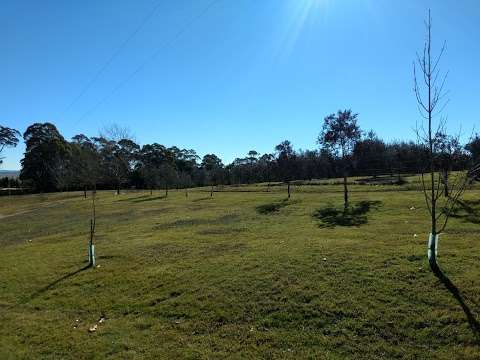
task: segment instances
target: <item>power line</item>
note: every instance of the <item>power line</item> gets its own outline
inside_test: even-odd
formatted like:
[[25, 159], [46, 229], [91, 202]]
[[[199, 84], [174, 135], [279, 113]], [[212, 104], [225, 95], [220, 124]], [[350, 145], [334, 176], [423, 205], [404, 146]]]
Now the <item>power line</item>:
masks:
[[91, 79], [82, 89], [74, 99], [65, 108], [60, 115], [61, 118], [76, 102], [82, 98], [85, 94], [101, 76], [106, 70], [120, 54], [124, 49], [135, 37], [145, 26], [153, 17], [156, 12], [160, 6], [161, 1], [157, 1], [156, 5], [152, 9], [142, 20], [138, 27], [129, 35], [121, 45], [117, 48], [103, 65], [96, 73]]
[[88, 110], [74, 123], [75, 125], [79, 122], [83, 120], [94, 112], [97, 108], [110, 99], [110, 97], [120, 90], [129, 81], [134, 77], [142, 70], [144, 69], [147, 64], [153, 60], [159, 55], [161, 51], [168, 47], [172, 45], [184, 34], [201, 18], [209, 12], [211, 8], [222, 0], [213, 0], [199, 13], [188, 21], [171, 39], [164, 42], [160, 46], [153, 54], [142, 63], [132, 72], [125, 78], [116, 85], [111, 91]]

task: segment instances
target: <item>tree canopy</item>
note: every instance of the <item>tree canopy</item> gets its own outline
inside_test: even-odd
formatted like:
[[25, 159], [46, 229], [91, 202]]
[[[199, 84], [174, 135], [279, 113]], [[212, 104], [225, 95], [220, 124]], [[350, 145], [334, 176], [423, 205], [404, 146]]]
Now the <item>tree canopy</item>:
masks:
[[0, 125], [0, 163], [1, 165], [3, 161], [1, 155], [4, 149], [8, 147], [16, 147], [19, 141], [20, 134], [17, 130], [7, 127]]

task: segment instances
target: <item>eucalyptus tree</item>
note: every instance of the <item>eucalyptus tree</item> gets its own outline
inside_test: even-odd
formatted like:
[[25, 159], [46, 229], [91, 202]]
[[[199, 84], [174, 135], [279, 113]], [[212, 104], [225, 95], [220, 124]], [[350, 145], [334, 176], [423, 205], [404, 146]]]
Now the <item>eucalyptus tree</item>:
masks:
[[159, 169], [160, 176], [161, 182], [165, 190], [165, 198], [166, 196], [167, 198], [169, 189], [173, 187], [174, 184], [178, 183], [178, 175], [174, 163], [170, 161], [165, 161], [167, 162], [162, 163]]
[[119, 195], [121, 186], [128, 178], [128, 165], [122, 158], [118, 156], [119, 147], [116, 141], [101, 137], [93, 137], [92, 139], [96, 147], [100, 160], [100, 166], [102, 174], [102, 182], [109, 185], [113, 184], [116, 189], [117, 195]]
[[7, 148], [12, 147], [16, 147], [19, 141], [19, 138], [21, 135], [17, 130], [7, 127], [0, 125], [0, 165], [2, 164], [3, 160], [2, 156], [1, 155], [4, 149]]
[[104, 179], [108, 183], [114, 183], [118, 196], [120, 193], [121, 186], [126, 183], [133, 170], [138, 157], [139, 146], [132, 140], [128, 139], [113, 140], [102, 137], [94, 137], [93, 140], [100, 156], [100, 163]]
[[87, 198], [87, 189], [89, 188], [95, 191], [97, 184], [100, 179], [100, 158], [94, 143], [90, 138], [82, 134], [73, 136], [70, 144], [72, 152], [72, 180], [75, 186], [83, 188], [84, 194], [84, 198]]
[[247, 168], [248, 179], [248, 183], [252, 183], [259, 182], [259, 176], [258, 169], [257, 169], [259, 153], [258, 152], [254, 150], [250, 150], [247, 155], [246, 159], [248, 163]]
[[26, 146], [24, 157], [21, 161], [22, 168], [20, 175], [20, 179], [30, 185], [37, 191], [55, 191], [65, 187], [68, 176], [70, 156], [71, 154], [69, 145], [53, 124], [49, 123], [35, 123], [27, 128], [23, 136]]
[[181, 187], [185, 188], [185, 196], [188, 197], [188, 188], [193, 185], [193, 181], [194, 173], [197, 168], [198, 164], [197, 163], [200, 159], [195, 150], [191, 149], [182, 149], [177, 152], [175, 158], [175, 164], [177, 172], [177, 178], [179, 183]]
[[358, 114], [352, 112], [352, 110], [338, 110], [337, 114], [332, 114], [325, 117], [322, 130], [317, 139], [318, 143], [324, 149], [331, 152], [336, 158], [340, 160], [343, 178], [344, 196], [344, 210], [346, 211], [349, 205], [348, 186], [347, 182], [349, 170], [352, 166], [353, 150], [361, 138], [362, 132], [358, 124]]
[[143, 181], [143, 184], [149, 188], [151, 194], [153, 189], [161, 186], [162, 180], [161, 168], [162, 164], [166, 161], [166, 154], [167, 150], [165, 146], [157, 143], [149, 144], [143, 146], [139, 152], [138, 157], [138, 161], [136, 164], [137, 169], [140, 173]]
[[259, 158], [258, 162], [262, 170], [263, 179], [262, 180], [267, 182], [267, 192], [269, 192], [273, 174], [275, 157], [274, 154], [273, 154], [265, 153], [267, 154], [264, 154]]
[[208, 183], [211, 187], [210, 196], [213, 197], [213, 191], [215, 186], [223, 182], [224, 178], [223, 174], [223, 170], [224, 166], [220, 158], [214, 154], [206, 154], [202, 160], [201, 167], [206, 173]]

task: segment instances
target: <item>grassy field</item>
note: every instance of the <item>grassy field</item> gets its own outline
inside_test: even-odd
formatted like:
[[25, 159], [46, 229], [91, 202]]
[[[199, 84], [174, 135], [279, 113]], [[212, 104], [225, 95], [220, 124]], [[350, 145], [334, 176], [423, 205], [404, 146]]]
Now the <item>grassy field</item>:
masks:
[[[98, 268], [85, 270], [88, 238], [90, 202], [77, 193], [0, 197], [0, 359], [105, 359], [171, 359], [262, 358], [297, 359], [301, 358], [322, 359], [480, 359], [480, 351], [476, 318], [480, 319], [480, 275], [479, 256], [480, 190], [469, 191], [465, 197], [464, 209], [458, 212], [440, 241], [439, 263], [460, 293], [455, 296], [429, 271], [426, 256], [428, 220], [422, 196], [414, 180], [402, 185], [351, 185], [351, 198], [356, 210], [346, 219], [334, 211], [342, 202], [341, 186], [333, 182], [295, 187], [291, 200], [285, 200], [285, 187], [273, 186], [271, 192], [264, 192], [265, 186], [224, 188], [211, 198], [207, 190], [195, 189], [186, 198], [183, 191], [171, 191], [166, 199], [161, 193], [128, 192], [116, 197], [113, 191], [99, 192], [96, 248]], [[96, 323], [97, 331], [88, 332]]]

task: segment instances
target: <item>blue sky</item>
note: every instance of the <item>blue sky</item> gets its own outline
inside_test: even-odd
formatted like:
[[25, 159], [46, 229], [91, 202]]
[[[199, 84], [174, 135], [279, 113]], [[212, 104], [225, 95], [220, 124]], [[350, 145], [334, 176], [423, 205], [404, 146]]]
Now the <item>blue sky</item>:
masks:
[[[66, 139], [76, 134], [96, 135], [102, 127], [115, 123], [130, 128], [140, 144], [155, 142], [196, 149], [200, 155], [214, 152], [227, 163], [253, 149], [262, 153], [272, 152], [275, 145], [286, 138], [292, 141], [296, 149], [313, 148], [324, 117], [340, 108], [351, 108], [358, 113], [362, 129], [373, 129], [386, 140], [415, 138], [412, 129], [419, 118], [412, 89], [412, 63], [416, 51], [421, 49], [424, 34], [423, 21], [430, 6], [434, 24], [434, 44], [438, 48], [445, 39], [448, 45], [441, 67], [450, 72], [447, 84], [451, 100], [446, 112], [451, 130], [456, 132], [461, 128], [467, 136], [480, 120], [476, 107], [480, 93], [480, 2], [476, 0], [397, 0], [219, 0], [186, 30], [181, 30], [208, 7], [211, 0], [143, 0], [27, 1], [3, 0], [0, 14], [0, 124], [23, 131], [34, 122], [54, 122]], [[24, 150], [23, 145], [5, 152], [4, 169], [17, 169]], [[114, 59], [82, 96], [71, 104], [105, 64], [120, 49]], [[140, 27], [145, 24], [122, 49], [122, 44]], [[131, 76], [143, 64], [141, 70]]]

